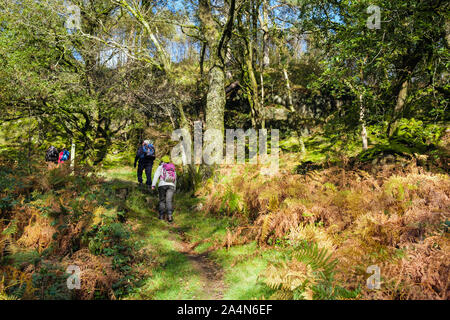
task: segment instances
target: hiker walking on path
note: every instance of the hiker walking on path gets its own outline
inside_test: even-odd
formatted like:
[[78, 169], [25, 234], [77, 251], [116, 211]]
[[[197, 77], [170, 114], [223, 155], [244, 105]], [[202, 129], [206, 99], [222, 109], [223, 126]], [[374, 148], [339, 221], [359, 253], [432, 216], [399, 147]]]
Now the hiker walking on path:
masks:
[[70, 152], [65, 148], [63, 148], [59, 155], [58, 162], [58, 166], [62, 163], [69, 160], [70, 158]]
[[45, 156], [45, 161], [48, 162], [52, 163], [57, 164], [59, 159], [59, 153], [57, 149], [52, 144], [47, 150]]
[[169, 222], [173, 222], [173, 206], [172, 202], [174, 193], [176, 188], [176, 178], [175, 165], [170, 162], [170, 158], [166, 154], [161, 160], [161, 162], [156, 171], [152, 183], [152, 189], [155, 189], [156, 185], [159, 179], [158, 189], [159, 197], [159, 219], [163, 219], [165, 214], [167, 214], [167, 218]]
[[138, 162], [137, 178], [140, 185], [143, 183], [143, 172], [145, 169], [146, 179], [146, 185], [151, 186], [151, 178], [152, 168], [155, 157], [155, 149], [153, 145], [150, 140], [146, 140], [142, 142], [142, 145], [138, 149], [136, 155], [134, 165], [135, 169]]

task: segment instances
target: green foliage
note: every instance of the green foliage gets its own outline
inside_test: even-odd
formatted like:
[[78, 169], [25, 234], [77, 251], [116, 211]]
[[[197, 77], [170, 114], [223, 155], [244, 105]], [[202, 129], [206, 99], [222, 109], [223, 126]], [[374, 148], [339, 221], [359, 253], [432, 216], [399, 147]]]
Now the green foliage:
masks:
[[240, 195], [236, 193], [233, 191], [231, 186], [228, 186], [228, 187], [225, 193], [223, 194], [222, 199], [221, 206], [220, 204], [219, 212], [227, 216], [232, 216], [237, 213], [243, 211]]
[[[315, 95], [327, 98], [331, 96], [334, 101], [339, 100], [339, 105], [331, 102], [327, 107], [323, 106], [324, 114], [320, 117], [331, 130], [345, 136], [348, 132], [361, 133], [361, 124], [371, 125], [385, 121], [392, 123], [401, 117], [421, 119], [425, 121], [442, 122], [448, 121], [448, 79], [445, 75], [449, 62], [448, 35], [448, 4], [416, 1], [407, 4], [403, 1], [382, 0], [378, 1], [353, 1], [303, 0], [296, 3], [299, 14], [292, 22], [301, 30], [309, 30], [314, 34], [313, 39], [309, 44], [310, 49], [308, 53], [317, 57], [322, 70], [308, 85]], [[367, 23], [371, 16], [366, 10], [371, 4], [381, 8], [381, 23], [380, 30], [368, 28]], [[406, 98], [401, 98], [403, 83], [408, 83]], [[405, 103], [397, 103], [403, 99]]]
[[411, 119], [401, 119], [393, 135], [390, 140], [391, 144], [395, 143], [404, 145], [410, 148], [411, 152], [424, 153], [437, 146], [446, 128], [441, 126], [433, 125], [426, 125], [421, 121], [413, 118]]
[[191, 191], [194, 193], [199, 189], [201, 185], [213, 175], [214, 169], [209, 166], [203, 165], [188, 165], [184, 166], [181, 172], [177, 171], [177, 189], [181, 191], [187, 192]]
[[48, 175], [48, 181], [49, 185], [52, 190], [57, 190], [62, 188], [66, 186], [67, 184], [67, 180], [70, 179], [67, 175], [67, 172], [62, 170], [49, 170]]
[[18, 188], [23, 188], [25, 185], [22, 180], [18, 179], [13, 175], [13, 169], [1, 166], [0, 169], [0, 212], [6, 211], [10, 209], [18, 203], [17, 199], [14, 195], [14, 191]]
[[298, 137], [292, 136], [285, 140], [280, 141], [280, 146], [282, 150], [285, 150], [289, 152], [299, 152], [303, 150], [304, 146], [303, 144], [302, 146], [302, 141]]
[[391, 137], [385, 143], [381, 143], [363, 152], [359, 155], [359, 159], [364, 162], [371, 161], [377, 157], [390, 154], [391, 155], [399, 155], [411, 158], [415, 154], [425, 154], [435, 150], [442, 136], [445, 131], [445, 127], [434, 125], [426, 125], [421, 121], [413, 119], [400, 119], [398, 126]]
[[294, 256], [297, 260], [302, 262], [310, 266], [314, 271], [322, 274], [325, 279], [329, 279], [332, 275], [337, 264], [338, 264], [338, 260], [331, 258], [331, 254], [329, 254], [325, 248], [319, 248], [317, 244], [304, 241], [297, 244], [295, 244], [293, 248], [294, 252]]
[[131, 234], [130, 230], [123, 225], [123, 224], [110, 219], [106, 218], [101, 225], [94, 225], [83, 237], [83, 241], [88, 243], [88, 247], [91, 253], [95, 255], [105, 255], [113, 258], [113, 267], [118, 269], [122, 272], [127, 272], [130, 270], [129, 263], [131, 261], [132, 249], [133, 248], [129, 241]]
[[306, 241], [293, 243], [291, 248], [287, 251], [286, 256], [295, 259], [303, 268], [297, 271], [293, 270], [289, 271], [284, 263], [278, 264], [280, 268], [276, 269], [272, 268], [266, 280], [266, 284], [270, 287], [276, 290], [273, 297], [285, 298], [297, 300], [310, 299], [324, 300], [345, 299], [356, 298], [360, 292], [359, 288], [353, 290], [349, 290], [345, 288], [334, 279], [335, 270], [339, 260], [332, 258], [325, 248], [319, 248], [316, 243], [310, 243]]
[[[39, 268], [38, 272], [33, 273], [32, 279], [33, 281], [33, 287], [37, 289], [35, 293], [38, 299], [45, 300], [70, 300], [72, 297], [72, 293], [67, 287], [67, 279], [69, 276], [62, 267], [57, 264], [50, 262], [43, 262]], [[21, 294], [17, 295], [21, 297]]]
[[339, 285], [330, 285], [330, 281], [321, 281], [313, 287], [314, 295], [314, 300], [325, 300], [348, 299], [356, 299], [359, 295], [361, 291], [359, 287], [353, 290], [349, 290]]
[[394, 144], [382, 145], [377, 145], [363, 152], [359, 155], [359, 159], [363, 162], [371, 161], [383, 155], [389, 155], [387, 154], [394, 155], [407, 156], [412, 154], [411, 150], [404, 145], [400, 144], [392, 143]]
[[18, 269], [31, 265], [36, 265], [41, 260], [41, 256], [36, 250], [32, 249], [33, 250], [23, 250], [13, 253], [7, 257], [6, 261], [8, 261], [8, 264]]
[[8, 295], [4, 293], [1, 293], [0, 291], [0, 301], [3, 300], [18, 300], [18, 298], [12, 295]]
[[8, 236], [10, 236], [16, 233], [18, 229], [17, 226], [17, 220], [11, 220], [9, 224], [1, 233], [1, 235]]
[[[445, 146], [439, 146], [448, 123], [449, 86], [448, 3], [444, 1], [365, 0], [357, 1], [304, 0], [244, 2], [224, 33], [217, 27], [227, 52], [217, 52], [225, 60], [227, 87], [206, 85], [205, 68], [220, 62], [216, 57], [196, 51], [204, 37], [195, 26], [189, 39], [174, 26], [187, 23], [184, 18], [203, 16], [196, 2], [183, 1], [181, 15], [164, 2], [76, 1], [82, 10], [81, 23], [83, 32], [68, 31], [64, 25], [66, 4], [58, 0], [2, 1], [0, 13], [0, 224], [1, 264], [34, 270], [34, 281], [41, 299], [65, 299], [71, 296], [60, 286], [64, 281], [63, 272], [57, 262], [60, 258], [87, 247], [92, 254], [111, 258], [114, 267], [124, 277], [112, 287], [119, 297], [127, 294], [134, 275], [132, 269], [138, 245], [130, 228], [122, 222], [132, 217], [142, 242], [158, 254], [140, 263], [158, 265], [155, 277], [147, 276], [147, 297], [179, 297], [179, 269], [187, 291], [196, 292], [200, 286], [194, 281], [192, 291], [185, 280], [195, 275], [185, 254], [177, 252], [171, 237], [180, 237], [155, 218], [156, 197], [137, 190], [132, 182], [119, 180], [135, 180], [135, 172], [118, 170], [108, 182], [97, 180], [95, 172], [132, 163], [137, 142], [143, 137], [163, 141], [157, 146], [157, 157], [171, 152], [170, 132], [181, 125], [191, 126], [193, 121], [215, 122], [233, 128], [263, 127], [263, 116], [292, 107], [287, 120], [266, 120], [265, 127], [281, 129], [281, 150], [299, 157], [295, 172], [307, 177], [291, 177], [300, 184], [276, 184], [259, 203], [256, 194], [261, 191], [260, 176], [255, 179], [255, 188], [239, 190], [215, 186], [232, 181], [232, 176], [216, 177], [213, 167], [193, 165], [180, 168], [178, 178], [178, 211], [184, 212], [177, 230], [192, 241], [204, 241], [195, 248], [200, 251], [219, 247], [227, 236], [227, 246], [251, 239], [252, 227], [234, 235], [235, 221], [250, 215], [256, 222], [260, 212], [269, 212], [263, 219], [262, 235], [264, 245], [276, 243], [281, 250], [291, 250], [289, 258], [299, 270], [300, 285], [292, 289], [292, 277], [288, 274], [269, 289], [255, 282], [255, 276], [265, 267], [266, 259], [250, 258], [233, 274], [230, 258], [241, 248], [220, 251], [216, 256], [226, 261], [229, 282], [240, 288], [228, 296], [248, 298], [278, 290], [295, 299], [308, 297], [320, 299], [355, 298], [358, 290], [347, 290], [334, 278], [337, 263], [328, 252], [311, 243], [297, 243], [290, 249], [277, 237], [269, 234], [279, 227], [284, 234], [290, 221], [315, 220], [315, 225], [341, 229], [350, 222], [331, 223], [337, 216], [360, 215], [360, 194], [339, 188], [353, 179], [342, 170], [342, 181], [329, 180], [311, 191], [301, 184], [332, 164], [357, 165], [389, 155], [429, 162], [429, 158], [446, 166]], [[73, 142], [76, 146], [76, 169], [73, 173], [65, 168], [47, 170], [41, 161], [48, 146], [67, 147]], [[394, 179], [380, 187], [400, 210], [410, 205], [409, 196], [414, 186]], [[207, 180], [213, 203], [220, 216], [205, 217], [195, 197]], [[318, 190], [328, 195], [340, 195], [337, 204], [321, 210], [308, 206], [325, 200], [307, 196]], [[373, 4], [382, 8], [381, 29], [367, 28], [367, 7]], [[226, 105], [223, 119], [210, 114], [211, 97], [218, 97]], [[103, 39], [112, 39], [130, 49], [123, 60]], [[17, 246], [25, 228], [33, 230], [28, 249]], [[16, 285], [0, 297], [24, 297], [24, 286]], [[361, 152], [361, 125], [368, 128], [369, 150]], [[269, 51], [269, 65], [259, 64], [264, 45]], [[288, 213], [295, 208], [293, 219], [274, 220], [277, 213]], [[212, 22], [229, 4], [214, 6]], [[375, 257], [385, 257], [389, 252], [383, 248], [371, 254]], [[278, 25], [278, 10], [285, 12], [283, 25]], [[118, 199], [116, 190], [126, 188], [126, 197]], [[94, 169], [84, 172], [80, 164], [94, 164]], [[423, 221], [418, 221], [410, 228], [423, 229]], [[155, 29], [157, 41], [144, 29]], [[249, 247], [241, 259], [259, 248]], [[137, 14], [129, 14], [132, 5], [139, 9]], [[441, 228], [446, 232], [449, 226], [447, 218]], [[245, 23], [255, 18], [256, 26]], [[285, 97], [293, 95], [292, 105]], [[172, 62], [161, 66], [163, 59]]]

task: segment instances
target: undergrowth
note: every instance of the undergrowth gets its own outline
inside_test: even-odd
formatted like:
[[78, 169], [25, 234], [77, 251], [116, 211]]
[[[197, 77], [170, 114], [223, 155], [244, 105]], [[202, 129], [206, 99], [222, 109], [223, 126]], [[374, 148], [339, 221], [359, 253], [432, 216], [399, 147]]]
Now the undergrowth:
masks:
[[[116, 299], [128, 293], [139, 276], [133, 271], [132, 266], [140, 257], [136, 254], [139, 244], [131, 242], [129, 229], [124, 222], [128, 211], [122, 200], [117, 195], [114, 184], [109, 184], [85, 168], [77, 168], [73, 174], [69, 166], [55, 167], [51, 166], [33, 165], [31, 173], [19, 166], [0, 166], [1, 183], [0, 196], [1, 201], [0, 230], [0, 292], [3, 297], [12, 297], [18, 299]], [[80, 266], [82, 274], [81, 289], [68, 290], [66, 280], [69, 275], [65, 271], [69, 265]]]
[[[228, 249], [255, 241], [262, 250], [273, 248], [287, 253], [285, 260], [268, 265], [262, 281], [275, 291], [273, 298], [312, 299], [449, 299], [448, 276], [450, 269], [448, 230], [449, 213], [450, 181], [447, 174], [433, 173], [412, 161], [403, 164], [393, 163], [370, 165], [363, 168], [348, 169], [345, 165], [312, 170], [303, 175], [282, 168], [276, 176], [260, 176], [259, 166], [247, 166], [244, 171], [223, 167], [214, 182], [207, 183], [197, 194], [204, 198], [204, 209], [214, 215], [227, 215], [240, 222], [238, 226], [230, 227], [220, 246]], [[367, 266], [378, 265], [381, 270], [381, 290], [371, 290], [366, 287]]]

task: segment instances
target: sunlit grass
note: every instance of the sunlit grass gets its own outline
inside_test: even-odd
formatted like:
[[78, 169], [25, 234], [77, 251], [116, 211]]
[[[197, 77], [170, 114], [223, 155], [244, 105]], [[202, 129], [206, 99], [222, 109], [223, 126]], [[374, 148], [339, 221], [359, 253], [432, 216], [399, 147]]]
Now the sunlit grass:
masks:
[[268, 250], [257, 253], [258, 248], [255, 242], [241, 246], [234, 246], [228, 249], [223, 248], [213, 253], [212, 256], [224, 269], [224, 279], [227, 289], [224, 295], [224, 299], [237, 300], [256, 299], [269, 298], [273, 292], [261, 281], [260, 276], [267, 266], [269, 260], [273, 259], [279, 254], [274, 250]]
[[108, 170], [100, 173], [99, 175], [105, 177], [109, 179], [122, 179], [128, 181], [137, 181], [136, 169], [132, 167], [122, 167], [118, 168], [110, 169]]

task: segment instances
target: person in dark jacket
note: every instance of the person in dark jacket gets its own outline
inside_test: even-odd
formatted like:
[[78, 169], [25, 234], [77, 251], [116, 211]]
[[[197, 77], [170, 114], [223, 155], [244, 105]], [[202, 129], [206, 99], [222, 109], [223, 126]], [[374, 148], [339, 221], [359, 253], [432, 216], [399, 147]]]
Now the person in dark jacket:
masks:
[[138, 149], [136, 155], [134, 164], [134, 168], [136, 168], [136, 164], [138, 164], [137, 176], [139, 184], [143, 183], [143, 172], [145, 169], [146, 179], [146, 185], [150, 186], [152, 182], [151, 177], [153, 163], [155, 159], [155, 149], [153, 145], [150, 140], [146, 140], [142, 142], [142, 145]]
[[57, 164], [58, 163], [59, 153], [57, 149], [53, 145], [49, 147], [50, 148], [46, 151], [45, 160], [47, 162], [49, 162]]

